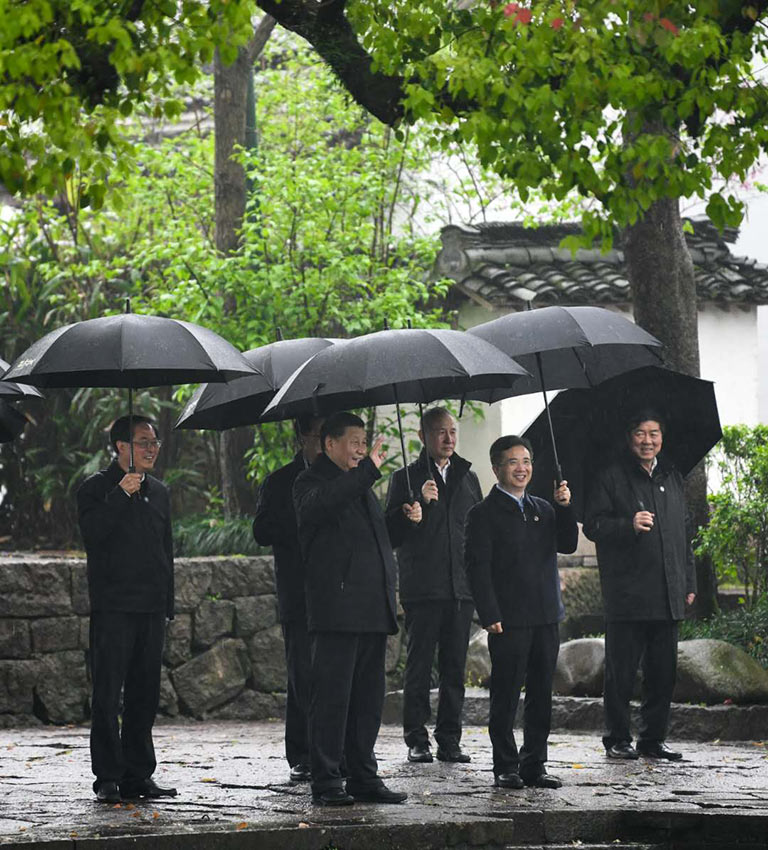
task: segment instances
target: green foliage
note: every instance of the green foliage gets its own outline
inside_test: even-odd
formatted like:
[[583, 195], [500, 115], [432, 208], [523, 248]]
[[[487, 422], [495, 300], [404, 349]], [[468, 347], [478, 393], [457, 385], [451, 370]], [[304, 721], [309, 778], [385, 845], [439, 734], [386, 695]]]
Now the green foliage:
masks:
[[573, 191], [594, 203], [584, 217], [588, 238], [600, 234], [610, 243], [611, 226], [632, 224], [659, 198], [708, 197], [708, 214], [717, 225], [738, 224], [743, 211], [738, 200], [713, 189], [713, 179], [744, 178], [768, 143], [766, 84], [751, 68], [764, 63], [768, 31], [758, 18], [765, 11], [711, 1], [692, 3], [668, 0], [650, 5], [642, 0], [579, 2], [567, 0], [508, 3], [486, 0], [458, 3], [441, 0], [354, 0], [347, 13], [379, 70], [408, 79], [406, 104], [409, 121], [431, 122], [438, 147], [458, 141], [475, 143], [483, 164], [514, 183], [524, 199], [534, 189], [550, 199], [561, 199]]
[[759, 425], [752, 428], [745, 426], [731, 426], [724, 428], [716, 463], [721, 480], [720, 490], [710, 496], [711, 514], [708, 526], [700, 530], [697, 554], [709, 554], [720, 580], [743, 584], [747, 601], [753, 603], [768, 591], [768, 426]]
[[126, 175], [131, 167], [131, 147], [125, 132], [127, 117], [138, 111], [158, 117], [176, 117], [184, 108], [178, 85], [188, 86], [199, 77], [202, 63], [211, 61], [218, 47], [224, 61], [232, 62], [252, 31], [251, 16], [256, 8], [251, 0], [186, 0], [182, 2], [139, 0], [117, 5], [107, 0], [0, 0], [0, 151], [0, 181], [12, 192], [58, 194], [64, 186], [77, 196], [72, 199], [75, 206], [102, 205], [110, 172]]
[[763, 595], [753, 601], [752, 605], [744, 605], [733, 611], [723, 612], [705, 620], [686, 620], [680, 623], [680, 638], [684, 640], [706, 638], [722, 640], [741, 647], [768, 670], [768, 596]]
[[254, 542], [252, 531], [252, 519], [247, 517], [228, 518], [206, 514], [181, 517], [173, 522], [174, 550], [175, 557], [184, 557], [222, 555], [253, 555], [264, 554], [268, 552]]

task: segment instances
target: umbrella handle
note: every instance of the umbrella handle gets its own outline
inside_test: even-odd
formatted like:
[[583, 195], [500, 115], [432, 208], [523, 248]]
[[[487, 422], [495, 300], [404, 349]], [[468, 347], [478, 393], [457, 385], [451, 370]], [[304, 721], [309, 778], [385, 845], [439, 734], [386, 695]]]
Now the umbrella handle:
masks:
[[428, 479], [434, 481], [434, 476], [428, 450], [426, 446], [426, 434], [423, 421], [423, 406], [420, 401], [418, 404], [419, 409], [420, 425], [421, 431], [424, 438], [424, 442], [426, 462]]
[[[405, 471], [407, 488], [408, 492], [409, 504], [413, 504], [414, 498], [408, 466], [403, 430], [400, 406], [398, 401], [396, 401], [396, 410], [401, 448]], [[397, 394], [395, 389], [395, 391], [395, 397]]]
[[562, 470], [560, 465], [548, 401], [544, 380], [543, 368], [540, 353], [536, 351], [536, 360], [539, 377], [542, 387], [542, 391], [553, 453], [556, 478], [556, 488], [563, 480]]
[[129, 426], [129, 473], [135, 473], [133, 436], [133, 392], [131, 386], [128, 390]]

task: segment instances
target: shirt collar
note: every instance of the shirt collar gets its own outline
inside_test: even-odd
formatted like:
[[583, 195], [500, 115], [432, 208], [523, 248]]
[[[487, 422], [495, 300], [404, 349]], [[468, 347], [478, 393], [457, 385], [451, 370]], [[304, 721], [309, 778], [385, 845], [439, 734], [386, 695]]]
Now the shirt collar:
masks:
[[433, 462], [435, 466], [443, 481], [447, 484], [447, 476], [451, 463], [450, 457], [448, 458], [445, 464], [441, 467], [436, 463]]
[[497, 483], [495, 486], [498, 490], [507, 496], [513, 499], [519, 506], [520, 510], [524, 512], [524, 504], [528, 498], [527, 491], [523, 493], [523, 497], [519, 497], [501, 487], [501, 485]]

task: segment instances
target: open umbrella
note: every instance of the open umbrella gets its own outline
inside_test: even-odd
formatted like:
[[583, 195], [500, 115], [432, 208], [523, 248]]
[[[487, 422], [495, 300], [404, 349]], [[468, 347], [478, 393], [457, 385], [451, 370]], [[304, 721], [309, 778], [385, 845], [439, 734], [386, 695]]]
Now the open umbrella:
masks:
[[[663, 439], [662, 456], [670, 460], [682, 475], [687, 475], [722, 436], [713, 383], [660, 367], [645, 367], [613, 377], [593, 389], [578, 389], [562, 391], [550, 404], [551, 421], [558, 436], [559, 457], [566, 474], [578, 519], [582, 517], [585, 498], [591, 476], [626, 450], [624, 427], [629, 416], [643, 409], [652, 409], [665, 419], [666, 427]], [[524, 432], [534, 447], [534, 471], [530, 490], [541, 495], [551, 493], [555, 464], [546, 416], [543, 412]]]
[[[126, 313], [83, 321], [56, 329], [33, 344], [15, 360], [3, 379], [43, 387], [128, 387], [128, 415], [132, 415], [132, 391], [137, 388], [209, 381], [223, 381], [254, 373], [254, 369], [231, 344], [209, 329], [181, 320], [129, 313], [131, 307], [126, 303]], [[133, 463], [131, 442], [131, 468]]]
[[0, 398], [0, 443], [10, 442], [18, 436], [22, 431], [27, 421], [26, 417], [11, 404], [5, 400]]
[[[527, 369], [531, 376], [517, 383], [511, 396], [543, 391], [546, 413], [550, 415], [546, 390], [592, 387], [618, 374], [647, 365], [663, 365], [659, 341], [641, 328], [617, 313], [598, 307], [570, 307], [550, 306], [507, 315], [471, 328], [467, 332], [495, 345]], [[558, 477], [562, 481], [554, 432], [549, 430]]]
[[174, 427], [182, 429], [208, 429], [219, 430], [255, 424], [275, 394], [298, 367], [319, 351], [333, 344], [335, 340], [311, 337], [278, 341], [244, 352], [243, 357], [257, 370], [257, 374], [236, 378], [224, 384], [204, 384], [196, 390]]
[[403, 459], [407, 471], [407, 463], [400, 411], [401, 402], [428, 402], [442, 398], [461, 398], [470, 391], [484, 391], [489, 395], [498, 387], [510, 387], [528, 372], [494, 346], [460, 332], [444, 329], [397, 329], [386, 330], [339, 342], [322, 350], [297, 369], [263, 412], [263, 420], [292, 418], [305, 413], [324, 415], [337, 410], [388, 404], [396, 405]]
[[35, 388], [28, 385], [1, 380], [10, 368], [10, 364], [4, 360], [0, 359], [0, 396], [8, 400], [25, 400], [29, 398], [43, 398], [44, 396]]

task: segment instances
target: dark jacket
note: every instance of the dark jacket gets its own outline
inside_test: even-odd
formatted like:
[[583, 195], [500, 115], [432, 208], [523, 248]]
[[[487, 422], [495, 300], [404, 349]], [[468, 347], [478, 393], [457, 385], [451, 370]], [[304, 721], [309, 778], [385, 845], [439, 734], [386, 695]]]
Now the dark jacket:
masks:
[[[370, 487], [382, 476], [370, 458], [364, 458], [357, 467], [345, 472], [324, 454], [296, 478], [293, 491], [300, 545], [306, 571], [306, 597], [308, 629], [313, 631], [397, 633], [395, 592], [396, 569], [385, 517]], [[408, 522], [402, 512], [392, 525]]]
[[303, 454], [299, 452], [290, 463], [269, 475], [260, 488], [257, 508], [253, 524], [253, 536], [258, 544], [273, 547], [276, 586], [280, 621], [284, 623], [304, 621], [306, 616], [304, 581], [305, 575], [298, 539], [298, 532], [292, 491], [296, 477], [307, 467]]
[[89, 592], [92, 611], [114, 611], [144, 613], [165, 611], [168, 618], [174, 618], [174, 576], [170, 500], [167, 486], [150, 475], [146, 475], [138, 495], [130, 499], [118, 485], [125, 473], [115, 460], [108, 468], [89, 477], [80, 487], [77, 494], [79, 526], [86, 550]]
[[[438, 487], [439, 499], [425, 505], [422, 499], [423, 515], [422, 523], [405, 528], [401, 537], [392, 541], [397, 551], [400, 599], [404, 603], [431, 600], [472, 600], [464, 562], [464, 537], [466, 518], [469, 509], [483, 498], [480, 484], [468, 461], [455, 454], [451, 458], [446, 484], [430, 457], [433, 475]], [[387, 518], [399, 511], [408, 498], [405, 470], [400, 468], [392, 477], [386, 503]], [[418, 459], [409, 465], [411, 484], [415, 497], [419, 499], [422, 486], [428, 478], [426, 449], [422, 451]]]
[[[596, 545], [606, 617], [610, 621], [684, 619], [685, 596], [696, 589], [694, 561], [690, 540], [689, 516], [686, 506], [682, 476], [666, 464], [661, 455], [651, 477], [631, 455], [603, 470], [588, 496], [585, 512], [584, 532]], [[652, 531], [636, 533], [633, 527], [633, 516], [643, 509], [656, 514]]]
[[557, 563], [557, 552], [573, 553], [578, 545], [578, 527], [571, 508], [553, 506], [543, 499], [525, 494], [523, 514], [515, 500], [494, 486], [489, 495], [468, 513], [466, 536], [466, 560], [469, 580], [480, 622], [485, 627], [500, 621], [504, 629], [551, 624], [563, 619], [564, 614]]

